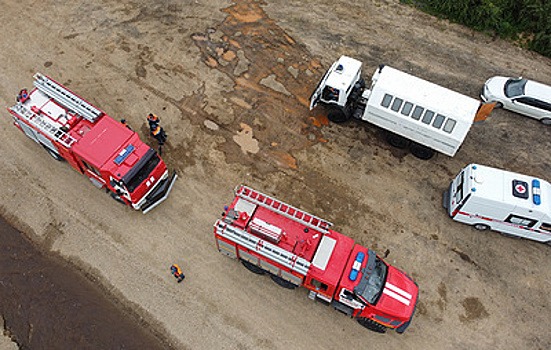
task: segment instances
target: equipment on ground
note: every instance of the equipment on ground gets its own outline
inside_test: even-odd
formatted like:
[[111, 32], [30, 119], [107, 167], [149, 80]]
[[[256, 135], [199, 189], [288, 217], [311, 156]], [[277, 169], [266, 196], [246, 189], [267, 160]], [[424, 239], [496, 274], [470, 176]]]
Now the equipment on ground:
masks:
[[30, 138], [44, 147], [47, 152], [57, 160], [65, 160], [77, 171], [87, 176], [96, 187], [105, 189], [116, 200], [146, 213], [166, 199], [177, 177], [176, 172], [170, 175], [165, 163], [154, 150], [140, 140], [139, 135], [49, 77], [37, 73], [34, 77], [34, 88], [29, 94], [25, 88], [18, 94], [17, 104], [8, 109], [13, 118], [14, 124]]
[[409, 325], [413, 317], [418, 298], [418, 286], [408, 275], [383, 261], [375, 252], [355, 243], [353, 239], [331, 229], [331, 223], [243, 185], [237, 188], [233, 202], [225, 211], [222, 218], [215, 223], [214, 232], [218, 250], [223, 254], [241, 261], [246, 268], [257, 274], [269, 274], [275, 283], [283, 287], [291, 289], [302, 286], [308, 289], [310, 299], [320, 301], [355, 319], [364, 326], [382, 334], [387, 328], [396, 329], [398, 333], [403, 333]]

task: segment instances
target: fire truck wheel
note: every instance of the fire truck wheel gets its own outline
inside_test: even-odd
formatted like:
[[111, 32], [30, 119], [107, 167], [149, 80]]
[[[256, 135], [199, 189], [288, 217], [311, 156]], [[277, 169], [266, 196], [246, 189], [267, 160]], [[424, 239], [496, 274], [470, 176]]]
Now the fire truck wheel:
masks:
[[110, 192], [110, 194], [111, 198], [112, 198], [116, 201], [123, 204], [126, 204], [122, 198], [120, 196], [113, 192]]
[[416, 157], [422, 160], [426, 160], [431, 159], [434, 155], [434, 151], [431, 149], [422, 145], [415, 143], [413, 143], [410, 148], [411, 153]]
[[336, 108], [334, 108], [329, 111], [328, 116], [327, 116], [329, 120], [335, 123], [342, 123], [348, 120], [349, 119], [345, 112], [340, 109]]
[[297, 286], [294, 284], [277, 276], [273, 275], [271, 275], [272, 280], [277, 284], [282, 287], [289, 289], [295, 289]]
[[246, 268], [250, 271], [256, 274], [262, 275], [265, 274], [265, 270], [264, 270], [258, 266], [255, 265], [247, 261], [243, 260], [241, 260], [241, 262], [245, 268]]
[[64, 161], [65, 159], [60, 155], [56, 152], [52, 150], [45, 146], [44, 145], [45, 150], [49, 153], [51, 157], [58, 161]]
[[399, 135], [392, 133], [388, 133], [387, 136], [387, 142], [394, 147], [395, 147], [399, 149], [403, 149], [407, 148], [410, 144], [410, 140], [407, 139]]
[[488, 225], [484, 224], [476, 223], [478, 224], [474, 224], [473, 227], [478, 230], [481, 231], [489, 230], [491, 228]]
[[384, 326], [367, 318], [358, 318], [357, 320], [359, 324], [360, 324], [368, 329], [378, 333], [385, 333], [387, 328], [387, 327]]

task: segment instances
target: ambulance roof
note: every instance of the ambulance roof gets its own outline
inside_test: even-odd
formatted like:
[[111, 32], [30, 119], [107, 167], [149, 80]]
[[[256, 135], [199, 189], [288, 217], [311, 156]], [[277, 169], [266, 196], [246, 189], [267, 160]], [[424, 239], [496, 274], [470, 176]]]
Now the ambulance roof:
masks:
[[[472, 164], [467, 167], [466, 175], [469, 176], [470, 192], [477, 197], [484, 198], [494, 201], [498, 201], [510, 204], [530, 210], [535, 210], [546, 213], [551, 213], [551, 186], [547, 181], [534, 177], [476, 164]], [[541, 204], [536, 204], [538, 200], [534, 198], [534, 192], [538, 193], [537, 186], [534, 186], [534, 180], [539, 183], [540, 191], [539, 200]]]

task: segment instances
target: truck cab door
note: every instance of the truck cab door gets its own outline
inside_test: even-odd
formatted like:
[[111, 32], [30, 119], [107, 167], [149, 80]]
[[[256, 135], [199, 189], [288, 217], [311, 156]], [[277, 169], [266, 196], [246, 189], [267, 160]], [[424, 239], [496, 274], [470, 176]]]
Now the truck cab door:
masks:
[[322, 92], [325, 87], [325, 83], [329, 74], [329, 72], [334, 68], [332, 67], [328, 70], [327, 70], [321, 79], [316, 88], [312, 94], [310, 98], [310, 110], [311, 110], [316, 106], [320, 99]]

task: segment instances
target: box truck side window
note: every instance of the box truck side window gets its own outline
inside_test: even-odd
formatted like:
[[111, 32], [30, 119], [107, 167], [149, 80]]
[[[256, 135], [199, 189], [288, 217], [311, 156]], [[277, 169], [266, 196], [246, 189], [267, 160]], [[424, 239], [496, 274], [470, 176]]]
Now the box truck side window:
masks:
[[409, 116], [413, 107], [413, 104], [410, 102], [406, 102], [403, 107], [401, 111], [402, 114], [406, 116]]
[[392, 104], [392, 105], [391, 109], [396, 112], [398, 112], [399, 111], [401, 106], [403, 102], [403, 100], [399, 98], [395, 98]]
[[419, 120], [424, 110], [424, 108], [419, 106], [416, 106], [413, 112], [412, 117], [413, 119], [418, 120]]
[[546, 223], [542, 223], [540, 227], [538, 227], [542, 230], [546, 230], [545, 231], [551, 232], [551, 224]]
[[446, 121], [445, 126], [444, 124], [443, 130], [448, 133], [451, 133], [453, 130], [456, 124], [456, 122], [454, 119], [448, 118]]
[[390, 105], [391, 101], [393, 97], [394, 96], [387, 94], [385, 94], [381, 103], [381, 106], [388, 108]]
[[432, 125], [434, 127], [439, 129], [442, 125], [445, 119], [445, 116], [441, 115], [442, 114], [437, 114], [437, 115]]
[[509, 215], [505, 221], [511, 223], [516, 224], [521, 226], [532, 227], [534, 226], [537, 221], [537, 220], [526, 218], [512, 214], [510, 215]]
[[422, 122], [429, 125], [433, 118], [435, 113], [433, 111], [427, 110], [426, 111], [422, 119]]

